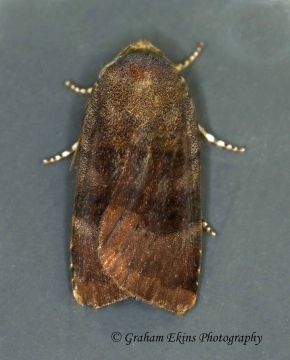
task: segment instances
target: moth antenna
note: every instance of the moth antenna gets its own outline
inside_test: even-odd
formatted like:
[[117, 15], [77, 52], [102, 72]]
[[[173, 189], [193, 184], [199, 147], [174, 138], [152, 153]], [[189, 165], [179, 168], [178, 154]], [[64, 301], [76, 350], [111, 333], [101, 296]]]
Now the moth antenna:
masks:
[[188, 66], [194, 62], [201, 52], [204, 47], [205, 47], [205, 43], [201, 41], [191, 56], [183, 63], [178, 64], [174, 66], [177, 71], [179, 72], [183, 70], [188, 67]]
[[201, 134], [209, 143], [213, 144], [219, 148], [221, 148], [230, 151], [238, 152], [242, 153], [245, 152], [245, 148], [239, 147], [229, 144], [225, 143], [223, 140], [219, 140], [215, 138], [212, 134], [208, 133], [199, 123], [198, 125], [199, 131]]
[[81, 88], [77, 86], [70, 81], [66, 81], [65, 84], [65, 86], [69, 87], [70, 89], [76, 93], [81, 94], [82, 94], [86, 95], [91, 93], [93, 88], [94, 87], [86, 88]]
[[57, 162], [69, 156], [73, 153], [75, 153], [78, 147], [78, 143], [80, 142], [75, 142], [71, 148], [72, 149], [66, 150], [60, 154], [57, 155], [51, 158], [43, 160], [43, 164], [46, 165]]

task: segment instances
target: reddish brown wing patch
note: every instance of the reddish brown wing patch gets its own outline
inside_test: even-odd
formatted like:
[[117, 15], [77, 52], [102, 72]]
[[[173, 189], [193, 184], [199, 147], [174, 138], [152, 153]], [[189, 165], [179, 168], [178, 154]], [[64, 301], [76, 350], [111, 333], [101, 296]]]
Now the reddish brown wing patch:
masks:
[[[193, 178], [189, 175], [182, 180], [193, 190], [190, 192], [178, 190], [176, 174], [180, 165], [178, 156], [169, 164], [161, 157], [160, 162], [169, 167], [159, 167], [160, 163], [150, 159], [149, 164], [145, 161], [136, 163], [132, 152], [128, 172], [131, 179], [135, 177], [142, 185], [139, 189], [128, 186], [121, 177], [118, 190], [111, 200], [102, 220], [102, 225], [100, 233], [100, 245], [98, 249], [99, 256], [105, 270], [121, 288], [136, 296], [142, 300], [178, 313], [183, 313], [194, 305], [196, 296], [200, 251], [200, 223], [199, 216], [194, 213], [193, 204], [196, 199], [192, 186]], [[155, 176], [163, 181], [162, 188], [158, 190], [158, 180], [154, 181]], [[145, 174], [145, 179], [140, 180], [140, 172]], [[143, 171], [145, 167], [148, 171]]]
[[199, 144], [193, 104], [189, 96], [186, 85], [167, 60], [157, 51], [124, 53], [103, 72], [88, 104], [82, 132], [72, 241], [75, 291], [82, 301], [101, 306], [106, 303], [117, 301], [129, 296], [135, 296], [144, 301], [180, 314], [192, 307], [195, 303], [201, 243]]

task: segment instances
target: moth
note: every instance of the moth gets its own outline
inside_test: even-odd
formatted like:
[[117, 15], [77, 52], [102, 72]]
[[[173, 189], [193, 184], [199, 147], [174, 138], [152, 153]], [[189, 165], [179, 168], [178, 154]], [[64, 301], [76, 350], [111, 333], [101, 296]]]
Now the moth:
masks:
[[193, 54], [182, 64], [174, 65], [155, 47], [148, 41], [142, 39], [126, 47], [116, 58], [102, 69], [98, 79], [92, 88], [82, 89], [69, 82], [65, 84], [76, 92], [89, 95], [85, 110], [79, 139], [70, 150], [44, 161], [45, 165], [61, 160], [74, 152], [78, 157], [75, 202], [72, 224], [71, 253], [72, 284], [74, 297], [79, 304], [89, 304], [97, 308], [129, 298], [134, 298], [181, 315], [195, 304], [200, 266], [202, 227], [211, 235], [216, 235], [201, 217], [200, 194], [200, 137], [224, 149], [240, 152], [245, 150], [216, 139], [197, 123], [194, 104], [185, 81], [180, 72], [191, 64], [198, 56], [205, 44], [200, 43]]

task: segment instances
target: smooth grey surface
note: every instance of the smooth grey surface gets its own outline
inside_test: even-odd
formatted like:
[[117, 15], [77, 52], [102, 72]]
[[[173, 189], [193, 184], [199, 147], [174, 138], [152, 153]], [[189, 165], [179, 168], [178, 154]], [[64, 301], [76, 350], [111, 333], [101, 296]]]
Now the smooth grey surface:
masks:
[[[65, 359], [122, 359], [280, 359], [289, 359], [289, 296], [289, 175], [290, 73], [289, 65], [290, 1], [281, 1], [213, 1], [209, 0], [125, 1], [62, 0], [44, 1], [0, 0], [0, 113], [1, 167], [0, 316], [0, 359]], [[215, 239], [203, 236], [202, 272], [197, 304], [191, 311], [180, 317], [132, 300], [126, 301], [95, 311], [91, 308], [78, 306], [72, 298], [69, 268], [69, 244], [75, 171], [69, 172], [70, 159], [49, 167], [41, 167], [41, 160], [67, 148], [78, 138], [79, 128], [86, 99], [70, 92], [62, 85], [68, 78], [83, 86], [90, 86], [96, 79], [100, 69], [128, 44], [143, 37], [161, 49], [173, 62], [183, 61], [201, 39], [208, 44], [201, 56], [184, 74], [195, 102], [200, 123], [219, 138], [248, 148], [244, 155], [229, 153], [202, 143], [203, 214], [219, 234]], [[136, 343], [126, 346], [124, 340], [114, 344], [110, 334], [115, 331], [138, 334], [165, 335], [172, 332], [198, 336], [194, 343]], [[197, 338], [202, 333], [211, 331], [218, 335], [250, 335], [255, 332], [263, 337], [259, 345], [249, 344], [201, 343]]]

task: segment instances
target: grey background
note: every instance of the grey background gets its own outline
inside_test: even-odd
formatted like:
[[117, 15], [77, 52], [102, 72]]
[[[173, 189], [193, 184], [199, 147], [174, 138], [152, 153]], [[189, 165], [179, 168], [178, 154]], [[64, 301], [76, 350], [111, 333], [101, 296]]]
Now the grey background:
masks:
[[[0, 359], [178, 359], [289, 359], [289, 174], [289, 155], [290, 73], [289, 65], [290, 1], [244, 1], [174, 0], [161, 1], [79, 0], [24, 1], [0, 0], [0, 139], [1, 143], [0, 230]], [[64, 150], [77, 140], [86, 98], [72, 93], [62, 85], [68, 78], [83, 86], [90, 86], [96, 79], [100, 69], [128, 44], [143, 37], [150, 41], [176, 63], [186, 59], [201, 39], [208, 45], [198, 60], [183, 73], [195, 102], [200, 123], [219, 138], [248, 148], [244, 155], [229, 153], [202, 143], [203, 214], [218, 233], [216, 238], [203, 237], [202, 272], [197, 304], [191, 311], [180, 317], [132, 300], [124, 301], [97, 311], [77, 305], [72, 298], [69, 267], [69, 242], [75, 178], [75, 171], [69, 172], [70, 159], [48, 167], [41, 166], [42, 159]], [[115, 344], [110, 338], [113, 331], [138, 334], [165, 335], [171, 332], [180, 332], [197, 336], [196, 343], [137, 343], [126, 346], [124, 339]], [[250, 344], [202, 343], [197, 338], [202, 333], [211, 331], [216, 335], [250, 335], [255, 332], [263, 337], [259, 345]]]

